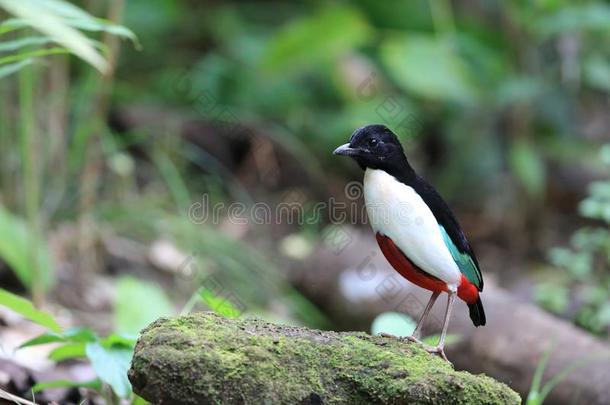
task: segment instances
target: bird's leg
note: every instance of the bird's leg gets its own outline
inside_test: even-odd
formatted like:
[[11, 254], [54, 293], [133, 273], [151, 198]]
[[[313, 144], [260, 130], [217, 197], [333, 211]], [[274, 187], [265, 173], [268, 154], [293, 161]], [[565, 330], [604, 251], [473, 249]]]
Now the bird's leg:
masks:
[[448, 294], [447, 307], [444, 320], [443, 327], [439, 340], [438, 345], [435, 347], [429, 349], [429, 352], [438, 354], [442, 358], [446, 361], [448, 360], [444, 352], [444, 348], [445, 338], [451, 313], [455, 300], [456, 292], [449, 292]]
[[411, 336], [407, 337], [407, 340], [414, 342], [418, 342], [421, 337], [421, 330], [428, 315], [436, 300], [440, 294], [440, 292], [433, 292], [426, 306], [416, 327]]

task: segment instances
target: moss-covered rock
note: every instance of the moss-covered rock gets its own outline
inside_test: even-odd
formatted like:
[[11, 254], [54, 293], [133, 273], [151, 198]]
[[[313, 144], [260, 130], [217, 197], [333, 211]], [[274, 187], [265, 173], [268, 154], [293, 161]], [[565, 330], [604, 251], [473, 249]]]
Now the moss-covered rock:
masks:
[[371, 336], [364, 333], [340, 333], [277, 325], [254, 319], [227, 319], [211, 313], [198, 313], [171, 319], [161, 319], [146, 327], [137, 343], [129, 377], [137, 394], [155, 404], [357, 404], [519, 404], [521, 398], [507, 386], [486, 376], [454, 371], [449, 364], [428, 353], [418, 345], [385, 337]]

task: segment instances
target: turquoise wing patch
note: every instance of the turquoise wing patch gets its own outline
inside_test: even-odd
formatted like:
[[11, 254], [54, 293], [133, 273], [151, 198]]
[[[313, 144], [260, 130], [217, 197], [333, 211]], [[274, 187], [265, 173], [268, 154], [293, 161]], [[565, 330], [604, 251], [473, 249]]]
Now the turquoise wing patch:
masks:
[[451, 254], [461, 273], [480, 290], [482, 283], [482, 278], [479, 270], [473, 260], [471, 256], [467, 253], [460, 252], [453, 242], [443, 226], [439, 225], [445, 244]]

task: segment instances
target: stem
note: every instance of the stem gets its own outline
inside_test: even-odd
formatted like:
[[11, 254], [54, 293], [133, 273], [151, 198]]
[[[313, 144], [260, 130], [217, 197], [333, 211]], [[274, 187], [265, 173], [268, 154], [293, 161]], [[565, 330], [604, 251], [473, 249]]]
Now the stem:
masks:
[[50, 62], [48, 81], [46, 89], [48, 96], [48, 111], [46, 119], [46, 130], [47, 134], [45, 148], [47, 155], [45, 171], [52, 174], [46, 176], [44, 181], [47, 186], [44, 193], [43, 212], [50, 215], [57, 211], [62, 202], [62, 198], [65, 192], [69, 176], [67, 171], [68, 119], [68, 101], [69, 79], [68, 62], [66, 58], [57, 58]]
[[[95, 238], [94, 233], [94, 222], [91, 213], [97, 197], [97, 192], [100, 175], [103, 165], [103, 159], [101, 153], [101, 137], [105, 125], [104, 121], [108, 107], [108, 103], [119, 46], [118, 38], [106, 32], [103, 37], [103, 41], [109, 51], [107, 57], [110, 67], [108, 73], [100, 80], [91, 113], [92, 118], [91, 131], [85, 151], [85, 165], [81, 178], [81, 190], [79, 207], [80, 215], [79, 234], [80, 232], [79, 255], [81, 259], [81, 268], [88, 269], [95, 269], [98, 265], [94, 253]], [[124, 4], [124, 0], [115, 0], [109, 3], [108, 20], [117, 23], [121, 23]]]
[[40, 196], [40, 184], [38, 160], [39, 153], [35, 127], [36, 119], [34, 112], [34, 78], [32, 66], [26, 66], [19, 72], [20, 125], [21, 149], [23, 173], [25, 211], [28, 225], [29, 245], [29, 259], [31, 270], [31, 292], [34, 303], [39, 306], [43, 302], [44, 294], [43, 278], [39, 261], [40, 239], [40, 212], [39, 208]]

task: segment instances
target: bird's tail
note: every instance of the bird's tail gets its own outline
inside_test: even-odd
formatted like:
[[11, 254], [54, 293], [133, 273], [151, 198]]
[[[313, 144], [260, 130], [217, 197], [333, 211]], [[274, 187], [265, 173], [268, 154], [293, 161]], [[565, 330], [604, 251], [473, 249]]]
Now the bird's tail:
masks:
[[479, 296], [474, 303], [468, 305], [470, 317], [476, 327], [486, 325], [486, 318], [482, 302]]

